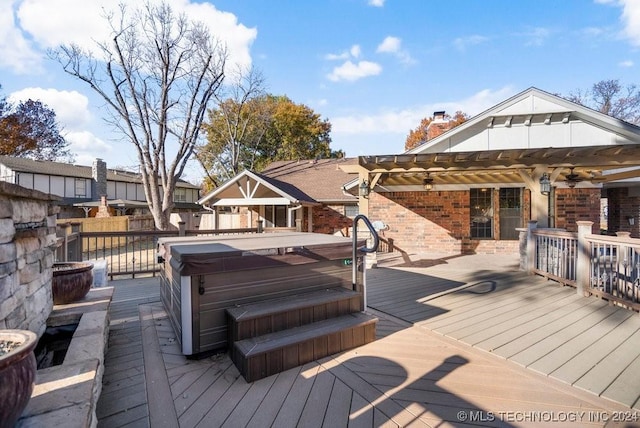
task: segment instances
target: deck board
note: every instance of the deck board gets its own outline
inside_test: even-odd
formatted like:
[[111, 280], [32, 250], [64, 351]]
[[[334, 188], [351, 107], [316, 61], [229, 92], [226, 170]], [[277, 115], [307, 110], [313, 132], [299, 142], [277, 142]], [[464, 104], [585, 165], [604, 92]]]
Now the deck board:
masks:
[[[500, 414], [505, 411], [609, 412], [638, 407], [640, 368], [640, 317], [595, 299], [576, 296], [575, 290], [519, 272], [487, 270], [487, 260], [474, 263], [462, 257], [438, 261], [422, 260], [420, 266], [382, 267], [368, 272], [368, 310], [379, 319], [375, 342], [247, 384], [225, 354], [194, 360], [183, 357], [169, 322], [157, 297], [158, 289], [153, 280], [135, 280], [136, 286], [115, 286], [109, 353], [106, 360], [103, 392], [99, 405], [99, 427], [150, 427], [146, 393], [139, 393], [145, 381], [141, 344], [147, 333], [141, 329], [140, 317], [135, 315], [141, 304], [151, 308], [160, 364], [166, 372], [167, 384], [179, 427], [239, 426], [258, 427], [330, 426], [340, 427], [471, 426], [458, 419], [458, 411]], [[495, 354], [500, 350], [516, 356], [539, 372], [550, 373], [548, 377]], [[495, 420], [491, 426], [539, 426], [534, 423]], [[562, 426], [603, 426], [584, 420]]]

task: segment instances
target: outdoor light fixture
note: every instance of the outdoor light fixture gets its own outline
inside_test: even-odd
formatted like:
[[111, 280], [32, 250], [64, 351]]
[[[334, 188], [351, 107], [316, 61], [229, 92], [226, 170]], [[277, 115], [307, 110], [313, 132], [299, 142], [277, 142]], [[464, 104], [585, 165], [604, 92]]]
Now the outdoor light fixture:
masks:
[[430, 173], [427, 173], [427, 177], [423, 179], [423, 186], [425, 190], [429, 191], [433, 189], [433, 178], [430, 177]]
[[631, 216], [627, 216], [628, 223], [630, 226], [634, 226], [635, 222], [635, 217]]
[[368, 198], [370, 193], [370, 191], [369, 184], [367, 180], [363, 180], [359, 186], [359, 195], [365, 198]]
[[543, 173], [539, 181], [540, 185], [540, 190], [541, 194], [545, 195], [549, 195], [551, 191], [551, 184], [549, 176], [547, 172]]

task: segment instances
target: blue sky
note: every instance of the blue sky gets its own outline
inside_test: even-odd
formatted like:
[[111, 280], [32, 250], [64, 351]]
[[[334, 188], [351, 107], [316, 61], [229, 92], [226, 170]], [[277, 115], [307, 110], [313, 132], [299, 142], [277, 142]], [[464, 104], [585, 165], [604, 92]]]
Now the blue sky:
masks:
[[[437, 110], [461, 110], [473, 116], [515, 94], [533, 86], [549, 92], [563, 94], [587, 89], [602, 79], [618, 79], [624, 84], [640, 84], [640, 0], [463, 0], [453, 1], [411, 0], [239, 0], [205, 1], [171, 0], [173, 7], [204, 21], [229, 47], [232, 62], [257, 67], [264, 75], [269, 93], [287, 96], [297, 103], [305, 104], [332, 123], [332, 150], [343, 149], [348, 156], [401, 153], [409, 130]], [[98, 6], [115, 7], [119, 0], [0, 0], [0, 79], [2, 94], [15, 101], [28, 98], [39, 99], [55, 110], [79, 164], [89, 165], [97, 157], [104, 159], [110, 167], [137, 165], [133, 149], [103, 124], [102, 104], [88, 87], [64, 74], [58, 64], [47, 59], [45, 49], [72, 41], [89, 46], [106, 34]], [[195, 163], [189, 169], [187, 178], [197, 183], [201, 175]]]

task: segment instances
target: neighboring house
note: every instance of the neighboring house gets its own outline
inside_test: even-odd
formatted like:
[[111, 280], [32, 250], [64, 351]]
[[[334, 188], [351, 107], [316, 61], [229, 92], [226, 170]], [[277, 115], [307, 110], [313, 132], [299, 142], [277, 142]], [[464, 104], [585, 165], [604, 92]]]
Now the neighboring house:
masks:
[[[140, 175], [126, 171], [109, 169], [104, 161], [97, 158], [92, 167], [45, 161], [39, 161], [0, 155], [0, 180], [61, 197], [59, 218], [71, 218], [95, 216], [99, 209], [107, 204], [112, 215], [136, 214], [149, 213]], [[199, 197], [199, 187], [184, 181], [179, 181], [174, 193], [175, 211], [200, 211], [201, 207], [195, 203]]]
[[351, 226], [353, 218], [358, 214], [358, 198], [343, 191], [342, 187], [351, 177], [340, 168], [345, 165], [356, 165], [357, 159], [342, 159], [328, 159], [273, 162], [260, 173], [245, 170], [203, 197], [198, 202], [218, 215], [234, 210], [243, 212], [241, 227], [256, 227], [258, 221], [262, 221], [265, 228], [296, 228], [303, 231], [332, 234], [341, 232], [346, 234], [346, 229]]
[[593, 232], [600, 233], [602, 205], [607, 205], [607, 232], [628, 231], [632, 236], [639, 237], [640, 197], [640, 127], [619, 120], [537, 89], [530, 88], [430, 140], [418, 147], [403, 154], [359, 157], [358, 164], [344, 167], [345, 171], [359, 175], [345, 186], [346, 191], [359, 195], [360, 211], [372, 221], [380, 221], [387, 225], [385, 236], [393, 239], [397, 247], [407, 252], [502, 253], [518, 251], [518, 228], [526, 227], [530, 220], [538, 221], [538, 227], [555, 227], [577, 231], [576, 221], [594, 221]]

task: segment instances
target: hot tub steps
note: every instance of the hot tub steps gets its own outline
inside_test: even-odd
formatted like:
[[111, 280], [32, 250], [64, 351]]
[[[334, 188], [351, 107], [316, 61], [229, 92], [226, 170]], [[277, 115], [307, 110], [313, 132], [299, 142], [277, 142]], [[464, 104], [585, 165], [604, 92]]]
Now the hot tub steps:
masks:
[[378, 318], [362, 312], [355, 312], [314, 322], [296, 327], [238, 341], [234, 343], [234, 351], [232, 355], [232, 360], [248, 383], [327, 356], [363, 345], [375, 340], [375, 328]]
[[230, 345], [237, 341], [300, 326], [322, 320], [360, 311], [362, 298], [360, 293], [341, 287], [335, 287], [322, 290], [294, 295], [282, 298], [268, 300], [227, 309], [229, 340]]

